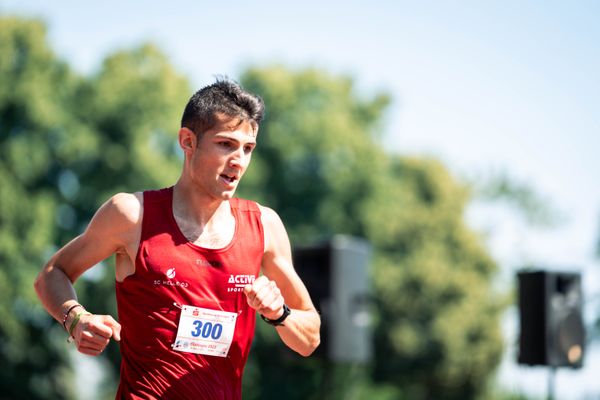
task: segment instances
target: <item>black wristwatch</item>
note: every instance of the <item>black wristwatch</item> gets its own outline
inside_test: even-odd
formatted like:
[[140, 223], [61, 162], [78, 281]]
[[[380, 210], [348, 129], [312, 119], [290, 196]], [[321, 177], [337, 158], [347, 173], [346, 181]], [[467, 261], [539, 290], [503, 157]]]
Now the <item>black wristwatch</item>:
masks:
[[263, 320], [264, 321], [269, 324], [275, 326], [282, 326], [285, 319], [290, 315], [291, 311], [289, 307], [285, 304], [283, 306], [283, 312], [282, 316], [277, 319], [273, 320], [267, 318], [262, 315], [263, 314], [260, 315]]

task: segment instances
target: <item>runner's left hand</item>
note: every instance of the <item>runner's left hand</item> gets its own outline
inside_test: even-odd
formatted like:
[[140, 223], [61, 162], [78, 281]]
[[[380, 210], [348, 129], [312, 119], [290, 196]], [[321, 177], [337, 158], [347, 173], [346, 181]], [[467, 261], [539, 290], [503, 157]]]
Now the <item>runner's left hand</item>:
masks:
[[268, 319], [275, 320], [283, 315], [283, 309], [284, 299], [279, 288], [277, 286], [275, 281], [270, 280], [265, 276], [260, 276], [251, 284], [246, 285], [244, 288], [244, 294], [246, 295], [248, 303], [251, 307]]

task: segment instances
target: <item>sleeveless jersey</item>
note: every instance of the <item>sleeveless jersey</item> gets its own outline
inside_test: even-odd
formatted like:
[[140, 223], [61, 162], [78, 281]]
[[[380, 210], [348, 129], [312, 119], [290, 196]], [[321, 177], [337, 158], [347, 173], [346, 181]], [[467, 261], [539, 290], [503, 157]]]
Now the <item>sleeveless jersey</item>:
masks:
[[[230, 243], [222, 249], [206, 249], [190, 243], [179, 229], [172, 212], [173, 187], [144, 193], [143, 215], [141, 239], [135, 262], [135, 273], [115, 285], [119, 320], [122, 327], [120, 347], [122, 358], [120, 383], [116, 399], [200, 399], [221, 400], [240, 399], [242, 374], [254, 335], [255, 312], [247, 303], [243, 290], [245, 284], [253, 282], [258, 275], [264, 250], [264, 240], [259, 208], [256, 203], [240, 199], [229, 200], [235, 221], [235, 233]], [[185, 305], [237, 314], [231, 344], [225, 357], [174, 350], [182, 311]]]

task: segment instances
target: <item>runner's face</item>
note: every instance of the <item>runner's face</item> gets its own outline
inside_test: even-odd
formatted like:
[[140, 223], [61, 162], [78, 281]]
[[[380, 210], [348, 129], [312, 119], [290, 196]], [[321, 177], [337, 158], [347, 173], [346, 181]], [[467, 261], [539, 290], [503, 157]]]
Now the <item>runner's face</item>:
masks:
[[238, 120], [226, 119], [221, 119], [217, 125], [200, 136], [196, 148], [192, 150], [190, 158], [190, 173], [195, 184], [199, 190], [204, 191], [207, 195], [216, 199], [227, 200], [233, 197], [238, 184], [250, 163], [252, 152], [256, 145], [257, 130], [249, 122], [243, 122], [238, 125]]

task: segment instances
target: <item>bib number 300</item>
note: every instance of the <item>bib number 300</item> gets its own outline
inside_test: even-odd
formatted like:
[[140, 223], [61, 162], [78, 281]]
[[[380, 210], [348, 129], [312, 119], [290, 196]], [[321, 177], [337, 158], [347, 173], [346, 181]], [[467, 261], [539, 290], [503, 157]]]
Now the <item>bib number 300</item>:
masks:
[[190, 334], [194, 337], [211, 338], [217, 340], [221, 337], [223, 330], [223, 325], [220, 323], [213, 323], [206, 321], [196, 320], [193, 322], [194, 328]]
[[185, 305], [183, 306], [178, 326], [177, 335], [175, 342], [172, 346], [174, 350], [178, 351], [222, 357], [226, 357], [233, 340], [237, 316], [237, 313], [209, 309]]

